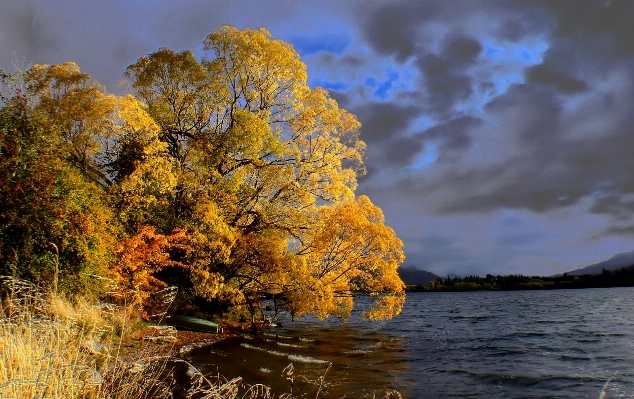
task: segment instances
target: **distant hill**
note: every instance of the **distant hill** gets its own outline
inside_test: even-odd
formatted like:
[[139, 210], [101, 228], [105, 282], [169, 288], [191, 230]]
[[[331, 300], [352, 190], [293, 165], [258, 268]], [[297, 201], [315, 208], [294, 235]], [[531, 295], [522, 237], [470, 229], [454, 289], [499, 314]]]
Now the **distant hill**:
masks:
[[634, 265], [634, 251], [630, 251], [632, 252], [620, 253], [614, 256], [607, 260], [589, 265], [582, 268], [567, 272], [567, 275], [601, 274], [603, 269], [612, 271], [620, 269], [624, 267], [628, 267]]
[[398, 271], [399, 275], [406, 285], [411, 285], [426, 284], [431, 281], [437, 281], [438, 276], [432, 273], [427, 271], [414, 268], [399, 268]]

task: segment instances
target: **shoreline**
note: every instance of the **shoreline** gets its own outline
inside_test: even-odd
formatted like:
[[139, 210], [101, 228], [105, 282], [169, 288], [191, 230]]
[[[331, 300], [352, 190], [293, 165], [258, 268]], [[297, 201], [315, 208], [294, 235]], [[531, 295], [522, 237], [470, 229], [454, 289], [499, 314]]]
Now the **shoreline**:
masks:
[[212, 333], [183, 330], [176, 330], [176, 336], [164, 337], [160, 340], [155, 340], [147, 339], [149, 336], [141, 337], [133, 337], [132, 341], [136, 343], [138, 342], [138, 346], [129, 344], [122, 347], [118, 356], [119, 359], [127, 363], [134, 363], [139, 362], [159, 356], [174, 357], [179, 358], [184, 354], [195, 348], [202, 347], [241, 335], [232, 329], [222, 333]]
[[[170, 356], [178, 358], [194, 349], [206, 346], [251, 332], [251, 325], [247, 322], [238, 322], [225, 320], [222, 324], [222, 332], [218, 333], [204, 332], [182, 329], [165, 330], [159, 325], [148, 326], [128, 337], [119, 350], [118, 358], [125, 362], [132, 363], [162, 356]], [[261, 322], [257, 324], [260, 331], [264, 331], [270, 325], [266, 322]]]

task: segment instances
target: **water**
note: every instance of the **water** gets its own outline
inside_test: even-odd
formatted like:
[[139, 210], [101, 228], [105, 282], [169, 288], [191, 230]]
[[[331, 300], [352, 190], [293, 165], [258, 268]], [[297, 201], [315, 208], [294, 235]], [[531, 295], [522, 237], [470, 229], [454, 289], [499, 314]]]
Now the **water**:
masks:
[[246, 383], [263, 383], [273, 386], [276, 393], [290, 392], [291, 383], [281, 371], [292, 361], [295, 367], [293, 387], [296, 391], [316, 393], [316, 386], [305, 383], [299, 375], [316, 382], [332, 362], [324, 380], [330, 384], [322, 398], [359, 398], [383, 395], [388, 389], [397, 389], [405, 398], [634, 398], [634, 287], [605, 289], [500, 292], [409, 293], [403, 314], [393, 320], [382, 322], [363, 322], [356, 313], [349, 323], [342, 325], [334, 320], [282, 320], [283, 327], [272, 329], [255, 337], [240, 337], [192, 352], [189, 356], [192, 362], [207, 372], [219, 372], [227, 377], [243, 376]]

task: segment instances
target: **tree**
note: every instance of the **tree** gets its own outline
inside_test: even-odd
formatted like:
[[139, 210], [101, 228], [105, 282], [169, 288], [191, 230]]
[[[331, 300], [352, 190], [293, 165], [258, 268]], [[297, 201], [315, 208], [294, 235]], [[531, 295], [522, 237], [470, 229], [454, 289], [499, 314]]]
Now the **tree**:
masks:
[[126, 298], [131, 301], [127, 304], [143, 311], [143, 316], [147, 318], [148, 314], [143, 309], [147, 303], [148, 297], [160, 289], [167, 287], [164, 282], [155, 277], [156, 273], [166, 266], [181, 267], [187, 267], [170, 259], [170, 251], [179, 250], [185, 251], [189, 249], [184, 240], [184, 231], [179, 231], [167, 236], [156, 233], [156, 228], [151, 226], [141, 226], [137, 234], [132, 235], [119, 242], [116, 249], [116, 261], [112, 262], [107, 274], [117, 285]]
[[80, 286], [88, 295], [91, 284], [90, 274], [104, 275], [113, 249], [116, 231], [112, 213], [103, 201], [103, 191], [93, 183], [87, 180], [74, 168], [65, 163], [63, 154], [58, 145], [61, 134], [45, 114], [30, 106], [28, 96], [19, 91], [10, 97], [3, 97], [0, 112], [0, 273], [27, 279], [54, 289], [60, 288], [68, 292], [76, 292]]
[[107, 136], [109, 131], [114, 128], [113, 116], [116, 106], [116, 96], [107, 95], [102, 87], [96, 82], [90, 80], [90, 75], [83, 73], [75, 63], [68, 62], [63, 64], [53, 65], [35, 65], [25, 73], [25, 83], [29, 100], [35, 103], [35, 109], [47, 117], [49, 123], [53, 125], [59, 134], [59, 142], [66, 160], [80, 170], [83, 175], [102, 186], [107, 186], [112, 183], [97, 163], [97, 158], [102, 149], [100, 138]]
[[36, 65], [18, 77], [25, 90], [1, 99], [0, 122], [0, 240], [1, 270], [45, 283], [60, 271], [66, 284], [90, 273], [107, 275], [135, 293], [135, 303], [141, 305], [150, 294], [167, 283], [179, 286], [182, 301], [217, 307], [246, 306], [255, 318], [263, 298], [274, 297], [294, 315], [349, 317], [356, 291], [372, 293], [376, 302], [365, 314], [372, 318], [390, 317], [401, 312], [404, 286], [395, 270], [403, 260], [402, 243], [385, 223], [381, 211], [366, 197], [355, 197], [358, 175], [363, 173], [364, 144], [359, 138], [360, 125], [355, 116], [340, 108], [324, 89], [308, 87], [306, 67], [290, 44], [272, 38], [268, 31], [221, 27], [203, 40], [207, 55], [198, 61], [191, 51], [176, 52], [164, 48], [141, 58], [125, 70], [135, 95], [113, 96], [71, 62], [58, 65]]
[[198, 62], [192, 53], [161, 49], [140, 59], [125, 70], [138, 99], [146, 104], [148, 112], [159, 127], [158, 139], [165, 144], [174, 169], [175, 183], [171, 190], [160, 193], [154, 213], [162, 220], [162, 235], [176, 228], [186, 229], [193, 251], [177, 261], [189, 264], [188, 272], [193, 294], [206, 300], [248, 305], [254, 313], [262, 297], [275, 295], [283, 298], [286, 307], [297, 314], [310, 313], [322, 318], [332, 314], [345, 317], [349, 314], [353, 291], [366, 290], [378, 295], [378, 307], [367, 313], [371, 317], [389, 317], [400, 312], [404, 287], [395, 270], [403, 259], [400, 241], [384, 222], [379, 210], [365, 197], [355, 198], [356, 176], [364, 171], [362, 166], [365, 144], [358, 138], [360, 124], [353, 115], [340, 108], [324, 89], [307, 87], [306, 67], [290, 44], [272, 39], [267, 31], [223, 27], [208, 35], [204, 42], [208, 55]]
[[289, 311], [299, 316], [306, 313], [319, 317], [326, 317], [331, 313], [343, 318], [349, 317], [352, 307], [352, 294], [359, 291], [369, 293], [379, 298], [373, 307], [365, 312], [366, 316], [373, 319], [384, 318], [400, 313], [405, 299], [404, 294], [405, 287], [397, 272], [399, 264], [403, 262], [402, 242], [398, 239], [392, 229], [384, 225], [384, 218], [380, 209], [372, 204], [368, 197], [363, 196], [329, 206], [321, 206], [311, 227], [294, 248], [301, 266], [291, 270], [289, 278], [291, 284], [285, 288]]

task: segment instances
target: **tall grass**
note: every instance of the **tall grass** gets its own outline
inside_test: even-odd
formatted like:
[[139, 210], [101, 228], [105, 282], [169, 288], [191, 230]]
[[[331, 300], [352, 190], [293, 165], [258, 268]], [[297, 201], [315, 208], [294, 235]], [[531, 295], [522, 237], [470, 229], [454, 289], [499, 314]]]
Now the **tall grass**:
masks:
[[29, 283], [9, 277], [0, 277], [0, 291], [3, 295], [0, 310], [0, 397], [20, 399], [45, 398], [55, 399], [80, 398], [127, 399], [138, 398], [172, 398], [173, 382], [166, 367], [168, 357], [154, 357], [127, 364], [119, 358], [121, 343], [127, 330], [128, 309], [110, 304], [99, 304], [91, 305], [81, 300], [73, 304], [59, 296], [43, 291]]
[[[81, 398], [118, 399], [185, 398], [226, 399], [289, 399], [308, 396], [293, 393], [293, 364], [283, 371], [291, 385], [291, 392], [274, 395], [269, 387], [259, 384], [245, 387], [240, 377], [228, 381], [220, 376], [208, 377], [186, 361], [169, 356], [153, 356], [128, 362], [121, 360], [121, 346], [129, 329], [129, 311], [126, 307], [103, 303], [93, 304], [80, 300], [72, 302], [52, 293], [46, 292], [27, 282], [13, 278], [0, 276], [0, 292], [2, 299], [0, 306], [0, 398], [27, 399], [39, 398], [56, 399]], [[318, 388], [315, 397], [319, 399], [328, 385], [322, 375], [317, 381], [306, 381]], [[401, 398], [397, 391], [389, 391], [384, 398]], [[174, 377], [178, 368], [182, 371], [180, 379]]]
[[[26, 282], [8, 277], [0, 277], [0, 291], [3, 295], [0, 311], [0, 398], [28, 399], [39, 398], [55, 399], [82, 398], [117, 399], [196, 397], [212, 399], [235, 399], [242, 384], [240, 377], [227, 382], [220, 377], [213, 383], [198, 370], [186, 361], [168, 356], [154, 356], [128, 363], [120, 360], [121, 343], [126, 332], [127, 311], [124, 307], [107, 304], [90, 305], [81, 300], [74, 304], [54, 294], [45, 292]], [[271, 398], [270, 388], [261, 385], [256, 385], [249, 388], [240, 396], [246, 398]], [[172, 372], [176, 365], [185, 366], [188, 379], [185, 383], [176, 381]]]
[[[3, 293], [0, 323], [0, 396], [18, 399], [35, 398], [139, 398], [139, 388], [160, 387], [152, 379], [140, 378], [139, 373], [130, 373], [130, 366], [118, 360], [113, 344], [120, 342], [126, 317], [125, 313], [115, 306], [106, 304], [90, 305], [82, 301], [72, 304], [60, 297], [43, 291], [24, 281], [3, 277], [1, 281]], [[153, 389], [156, 394], [161, 390]]]

